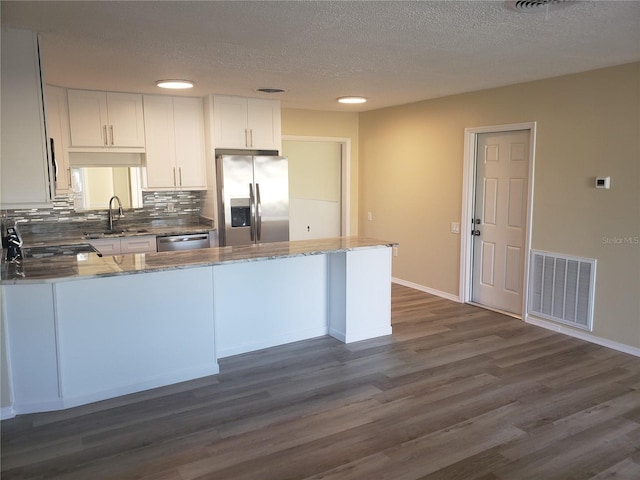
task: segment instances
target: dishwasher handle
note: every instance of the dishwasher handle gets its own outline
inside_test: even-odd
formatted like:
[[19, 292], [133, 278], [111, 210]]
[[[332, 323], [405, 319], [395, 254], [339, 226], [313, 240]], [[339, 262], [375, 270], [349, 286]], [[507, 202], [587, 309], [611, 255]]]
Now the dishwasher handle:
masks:
[[165, 237], [159, 238], [159, 242], [163, 243], [167, 243], [186, 242], [191, 241], [208, 240], [208, 235], [198, 235], [196, 236], [181, 236]]
[[157, 248], [158, 252], [167, 251], [188, 250], [206, 248], [210, 247], [209, 234], [193, 234], [191, 235], [179, 235], [163, 237], [157, 237]]

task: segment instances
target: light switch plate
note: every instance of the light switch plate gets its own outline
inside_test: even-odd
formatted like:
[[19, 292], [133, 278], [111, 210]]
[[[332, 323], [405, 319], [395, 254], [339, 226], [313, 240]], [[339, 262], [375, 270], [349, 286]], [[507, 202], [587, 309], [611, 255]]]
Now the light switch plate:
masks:
[[458, 222], [452, 222], [451, 225], [451, 233], [455, 234], [459, 234], [460, 232], [460, 223]]
[[602, 189], [610, 189], [610, 177], [608, 176], [606, 177], [596, 177], [595, 182], [595, 188]]

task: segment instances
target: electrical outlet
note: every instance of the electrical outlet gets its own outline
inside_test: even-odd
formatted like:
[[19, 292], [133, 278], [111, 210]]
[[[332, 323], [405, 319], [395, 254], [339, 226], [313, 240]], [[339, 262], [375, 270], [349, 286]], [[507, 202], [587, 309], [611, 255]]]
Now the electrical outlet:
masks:
[[170, 201], [167, 205], [167, 212], [175, 212], [175, 203], [171, 202]]
[[368, 221], [372, 221], [373, 220], [373, 216], [372, 212], [368, 212], [367, 215], [367, 217]]
[[396, 246], [393, 246], [393, 255], [394, 257], [398, 257], [399, 252], [399, 248], [396, 244]]
[[459, 234], [460, 232], [460, 223], [458, 222], [452, 222], [451, 225], [451, 233], [455, 234]]

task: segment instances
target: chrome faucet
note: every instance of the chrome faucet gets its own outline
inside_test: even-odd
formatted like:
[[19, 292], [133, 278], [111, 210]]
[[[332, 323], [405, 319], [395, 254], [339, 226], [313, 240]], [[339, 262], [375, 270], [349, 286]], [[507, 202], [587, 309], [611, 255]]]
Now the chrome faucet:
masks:
[[109, 230], [113, 230], [113, 222], [114, 220], [113, 215], [113, 210], [112, 203], [113, 205], [113, 200], [117, 200], [118, 210], [118, 221], [123, 215], [123, 210], [122, 206], [121, 201], [117, 195], [115, 195], [110, 198], [109, 203], [108, 218], [109, 226]]

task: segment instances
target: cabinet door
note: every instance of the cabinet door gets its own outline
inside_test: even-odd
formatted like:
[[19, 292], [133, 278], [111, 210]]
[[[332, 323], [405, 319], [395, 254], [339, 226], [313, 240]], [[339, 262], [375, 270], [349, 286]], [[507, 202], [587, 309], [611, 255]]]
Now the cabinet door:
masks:
[[106, 95], [104, 92], [80, 90], [67, 90], [69, 112], [71, 147], [103, 147], [108, 146], [109, 142], [108, 131], [107, 132], [109, 121], [107, 111]]
[[247, 108], [247, 98], [237, 97], [214, 96], [214, 136], [216, 148], [248, 148]]
[[171, 97], [151, 95], [144, 95], [144, 117], [146, 144], [146, 162], [147, 188], [175, 188], [177, 176], [175, 169], [175, 142], [173, 112], [173, 103]]
[[156, 235], [140, 235], [142, 236], [126, 237], [122, 237], [120, 240], [120, 254], [133, 253], [144, 253], [157, 251], [156, 242]]
[[131, 94], [107, 92], [106, 97], [108, 112], [108, 131], [109, 137], [108, 142], [110, 146], [121, 147], [144, 147], [144, 133], [143, 104], [142, 95], [138, 94]]
[[57, 195], [66, 194], [71, 191], [71, 181], [70, 168], [67, 149], [69, 141], [68, 118], [66, 93], [63, 88], [51, 86], [46, 86], [46, 107], [47, 131], [48, 132], [52, 159], [54, 161], [55, 177], [55, 191]]
[[1, 203], [3, 208], [16, 208], [22, 206], [44, 206], [50, 203], [52, 198], [50, 168], [45, 131], [44, 107], [42, 101], [42, 87], [38, 54], [37, 37], [30, 31], [3, 28], [1, 46], [1, 158]]
[[120, 244], [120, 238], [104, 238], [102, 239], [93, 239], [88, 241], [91, 245], [97, 249], [101, 254], [106, 255], [118, 255], [121, 253]]
[[279, 101], [258, 99], [248, 99], [248, 142], [247, 147], [258, 149], [280, 150], [281, 140], [281, 131], [280, 108]]
[[183, 189], [206, 189], [206, 175], [204, 133], [204, 119], [203, 102], [201, 98], [174, 97], [173, 102], [175, 137], [175, 149], [176, 165], [178, 169], [178, 184]]

